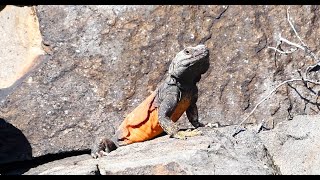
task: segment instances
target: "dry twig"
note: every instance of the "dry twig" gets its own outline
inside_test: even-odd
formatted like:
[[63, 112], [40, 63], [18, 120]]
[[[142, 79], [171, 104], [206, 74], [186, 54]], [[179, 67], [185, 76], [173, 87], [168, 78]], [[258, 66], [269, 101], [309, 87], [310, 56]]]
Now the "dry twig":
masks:
[[[274, 88], [263, 98], [259, 101], [251, 111], [238, 125], [233, 136], [234, 136], [241, 132], [245, 130], [245, 128], [241, 126], [244, 122], [248, 120], [248, 119], [261, 104], [269, 98], [272, 94], [278, 90], [281, 86], [291, 82], [298, 81], [302, 81], [305, 85], [308, 89], [309, 88], [307, 84], [308, 83], [317, 84], [315, 85], [320, 85], [320, 82], [314, 81], [307, 78], [307, 76], [308, 72], [315, 68], [316, 66], [320, 66], [320, 62], [316, 55], [312, 52], [308, 46], [304, 43], [294, 27], [293, 23], [291, 22], [289, 12], [289, 7], [287, 10], [287, 19], [296, 36], [297, 36], [301, 44], [295, 43], [290, 41], [285, 38], [281, 37], [281, 35], [279, 35], [279, 39], [276, 47], [268, 47], [268, 49], [271, 49], [281, 54], [290, 54], [298, 50], [299, 49], [303, 50], [305, 53], [313, 58], [313, 60], [317, 61], [317, 63], [313, 65], [307, 67], [305, 73], [305, 77], [303, 77], [300, 70], [298, 70], [298, 72], [301, 78], [295, 78], [283, 81]], [[279, 45], [283, 42], [295, 47], [296, 48], [292, 48], [288, 51], [284, 51], [279, 49]]]

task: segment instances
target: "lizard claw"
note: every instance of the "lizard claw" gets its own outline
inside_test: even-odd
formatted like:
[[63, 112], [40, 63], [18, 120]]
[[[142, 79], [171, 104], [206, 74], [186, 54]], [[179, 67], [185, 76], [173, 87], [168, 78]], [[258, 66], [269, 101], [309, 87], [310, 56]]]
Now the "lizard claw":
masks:
[[203, 135], [203, 132], [197, 129], [195, 129], [191, 131], [193, 135]]
[[98, 153], [91, 153], [92, 158], [97, 159], [98, 157]]
[[205, 127], [206, 125], [200, 122], [192, 122], [192, 125], [196, 128], [201, 127]]
[[177, 139], [186, 140], [186, 137], [184, 133], [183, 132], [185, 131], [181, 131], [177, 132], [177, 133], [172, 135], [172, 137]]
[[192, 129], [188, 129], [185, 131], [179, 131], [175, 134], [172, 135], [173, 138], [185, 140], [187, 137], [191, 137], [201, 135], [203, 134], [202, 131], [196, 130], [198, 129], [190, 130]]
[[91, 156], [95, 159], [105, 156], [109, 153], [106, 152], [101, 150], [102, 151], [91, 153]]
[[199, 122], [198, 128], [199, 127], [205, 127], [206, 125], [206, 124]]
[[96, 159], [96, 158], [100, 157], [99, 158], [107, 155], [108, 153], [104, 151], [101, 150], [101, 151], [95, 153], [91, 153], [91, 156]]

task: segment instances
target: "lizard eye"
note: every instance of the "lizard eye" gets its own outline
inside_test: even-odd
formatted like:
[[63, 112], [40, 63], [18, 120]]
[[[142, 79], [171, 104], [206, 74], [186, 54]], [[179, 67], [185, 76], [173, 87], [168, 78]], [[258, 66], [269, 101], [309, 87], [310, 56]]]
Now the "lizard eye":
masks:
[[185, 54], [189, 55], [190, 53], [191, 52], [187, 49], [183, 52], [185, 52]]

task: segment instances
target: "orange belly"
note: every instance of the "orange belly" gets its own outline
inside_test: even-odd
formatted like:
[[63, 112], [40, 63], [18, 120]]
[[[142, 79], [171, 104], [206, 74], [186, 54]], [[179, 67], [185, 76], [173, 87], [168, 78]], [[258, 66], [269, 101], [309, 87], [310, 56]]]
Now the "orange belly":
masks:
[[[154, 92], [129, 114], [124, 120], [121, 124], [118, 129], [118, 139], [123, 141], [126, 144], [130, 144], [132, 143], [145, 141], [153, 138], [157, 136], [163, 132], [163, 130], [160, 125], [158, 119], [158, 108], [153, 106], [153, 102], [155, 97], [155, 92]], [[190, 98], [183, 98], [178, 104], [170, 119], [175, 122], [178, 120], [190, 105]]]
[[119, 129], [122, 133], [122, 138], [126, 144], [130, 144], [136, 142], [140, 142], [151, 139], [160, 134], [164, 131], [163, 130], [160, 125], [158, 121], [158, 110], [157, 108], [150, 112], [149, 114], [149, 118], [137, 125], [131, 126], [133, 125], [128, 124], [128, 119], [126, 118], [122, 123], [119, 128]]

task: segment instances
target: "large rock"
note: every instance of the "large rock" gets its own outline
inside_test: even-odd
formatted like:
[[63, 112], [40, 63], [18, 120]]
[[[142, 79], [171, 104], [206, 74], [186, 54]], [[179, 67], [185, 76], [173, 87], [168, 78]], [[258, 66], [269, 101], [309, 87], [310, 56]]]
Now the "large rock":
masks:
[[50, 162], [31, 169], [23, 174], [27, 175], [99, 175], [100, 173], [95, 161], [90, 155], [79, 155], [81, 156], [76, 156]]
[[[0, 46], [0, 100], [14, 90], [25, 78], [31, 70], [36, 68], [41, 62], [43, 58], [40, 56], [44, 54], [41, 44], [42, 39], [39, 28], [39, 24], [34, 7], [1, 6], [0, 9], [0, 22], [2, 22], [0, 26], [0, 37], [1, 41]], [[29, 159], [32, 157], [32, 151], [31, 146], [28, 140], [25, 136], [23, 132], [25, 129], [17, 128], [19, 122], [12, 121], [14, 124], [5, 121], [4, 119], [0, 118], [0, 164], [15, 161]], [[13, 108], [11, 112], [15, 111]]]
[[240, 133], [234, 137], [230, 137], [236, 126], [223, 127], [214, 129], [205, 128], [201, 128], [204, 133], [204, 136], [198, 136], [183, 140], [172, 139], [167, 136], [160, 137], [153, 140], [121, 147], [104, 157], [97, 160], [91, 159], [89, 155], [86, 155], [59, 160], [36, 167], [29, 170], [24, 174], [242, 174], [270, 174], [299, 175], [320, 175], [319, 167], [320, 163], [319, 153], [320, 128], [319, 115], [313, 116], [297, 116], [290, 121], [279, 123], [274, 129], [267, 131], [263, 131], [258, 134], [249, 129]]
[[[286, 19], [286, 6], [37, 6], [36, 11], [39, 21], [44, 46], [48, 54], [42, 64], [24, 80], [17, 89], [1, 99], [0, 106], [0, 116], [23, 132], [31, 144], [33, 157], [53, 153], [89, 149], [95, 135], [111, 135], [124, 117], [147, 96], [162, 81], [170, 61], [179, 50], [188, 45], [193, 45], [203, 42], [209, 47], [211, 53], [210, 60], [211, 66], [199, 84], [199, 115], [202, 122], [218, 122], [222, 125], [238, 124], [261, 98], [268, 94], [273, 87], [283, 80], [297, 76], [296, 69], [315, 63], [302, 52], [274, 57], [274, 52], [265, 47], [275, 46], [278, 34], [294, 42], [298, 42]], [[297, 114], [315, 114], [320, 111], [314, 104], [316, 97], [298, 81], [290, 87], [284, 86], [273, 96], [258, 108], [249, 121], [256, 122], [264, 120], [273, 124], [287, 119]], [[319, 12], [315, 6], [291, 6], [290, 11], [291, 17], [300, 36], [312, 49], [319, 49], [318, 37], [319, 27]], [[180, 122], [186, 126], [190, 126], [184, 116]]]
[[34, 7], [27, 7], [5, 6], [0, 8], [0, 22], [2, 22], [0, 26], [0, 37], [1, 41], [0, 48], [0, 70], [0, 99], [7, 94], [5, 90], [11, 87], [15, 86], [18, 80], [23, 80], [25, 75], [34, 67], [39, 64], [41, 60], [40, 56], [44, 54], [41, 44], [42, 38], [39, 28], [39, 22]]
[[29, 170], [25, 174], [30, 175], [47, 174], [45, 175], [60, 174], [119, 174], [141, 175], [166, 174], [261, 174], [279, 174], [278, 168], [274, 165], [271, 157], [257, 135], [248, 131], [240, 135], [236, 138], [223, 134], [217, 130], [208, 129], [203, 129], [204, 135], [190, 138], [186, 140], [179, 140], [171, 138], [167, 136], [160, 137], [153, 140], [121, 147], [102, 158], [96, 159], [89, 159], [88, 155], [84, 155], [80, 157], [73, 157], [48, 163]]
[[320, 175], [320, 154], [319, 156], [320, 148], [320, 118], [319, 114], [314, 116], [297, 116], [293, 118], [293, 120], [279, 124], [274, 130], [268, 132], [264, 132], [260, 134], [260, 136], [273, 159], [274, 160], [274, 164], [278, 166], [282, 174], [297, 175]]

